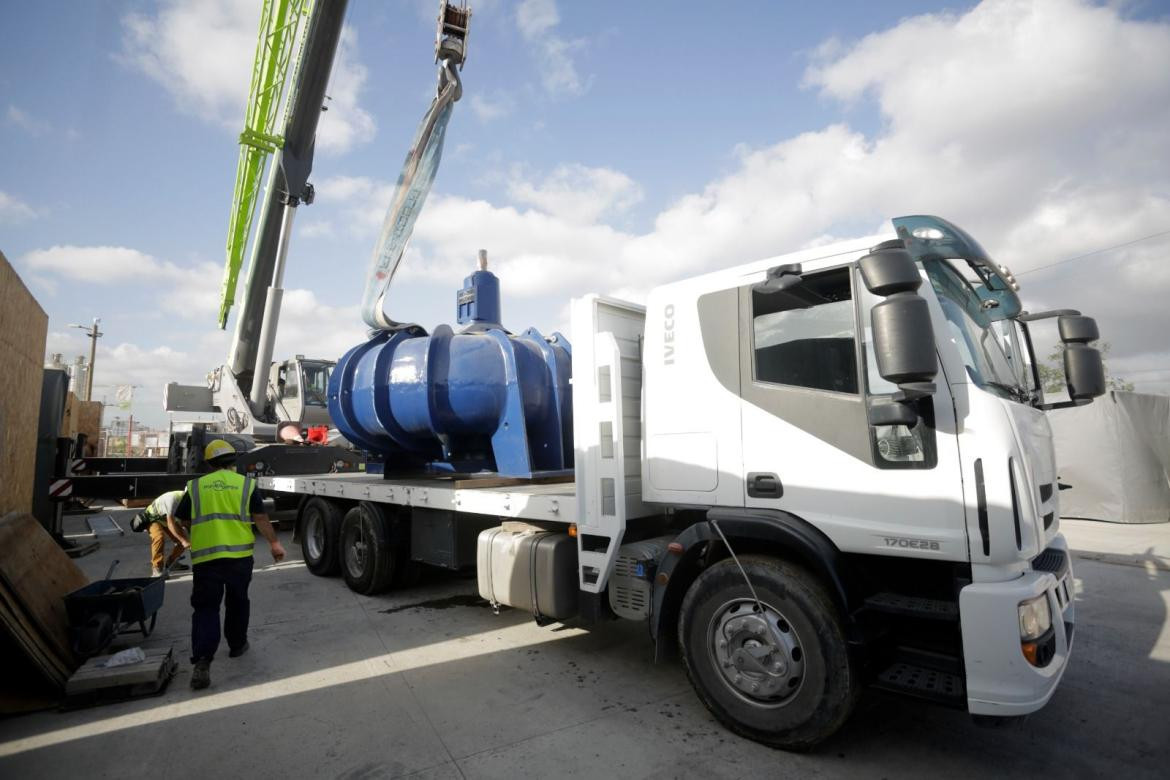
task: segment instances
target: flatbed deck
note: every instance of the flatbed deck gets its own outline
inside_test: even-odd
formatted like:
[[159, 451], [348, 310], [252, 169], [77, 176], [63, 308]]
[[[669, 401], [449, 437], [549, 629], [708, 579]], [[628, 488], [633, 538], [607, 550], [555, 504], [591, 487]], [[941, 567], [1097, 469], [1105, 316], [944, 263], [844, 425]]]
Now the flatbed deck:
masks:
[[474, 480], [455, 480], [440, 478], [389, 479], [377, 474], [322, 474], [309, 476], [275, 476], [258, 478], [259, 488], [275, 492], [321, 496], [503, 517], [570, 524], [577, 521], [577, 498], [575, 485], [573, 481], [484, 487], [474, 486]]

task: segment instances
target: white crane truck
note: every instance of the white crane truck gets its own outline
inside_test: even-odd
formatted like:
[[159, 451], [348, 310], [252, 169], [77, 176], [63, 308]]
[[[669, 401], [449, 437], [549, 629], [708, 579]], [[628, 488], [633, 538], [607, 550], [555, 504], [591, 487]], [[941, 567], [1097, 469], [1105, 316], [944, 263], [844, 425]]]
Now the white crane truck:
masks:
[[699, 698], [725, 725], [746, 737], [789, 749], [811, 748], [843, 725], [864, 685], [874, 685], [993, 717], [1023, 716], [1046, 705], [1068, 664], [1075, 622], [1073, 577], [1059, 522], [1057, 470], [1028, 323], [1058, 317], [1070, 404], [1086, 403], [1105, 390], [1095, 321], [1071, 311], [1022, 313], [1014, 277], [961, 229], [937, 217], [895, 218], [890, 234], [819, 247], [657, 287], [642, 305], [591, 295], [572, 302], [573, 481], [497, 483], [437, 476], [327, 474], [262, 478], [263, 489], [300, 496], [297, 523], [306, 565], [316, 574], [342, 573], [349, 588], [368, 594], [407, 583], [418, 564], [477, 569], [480, 594], [493, 603], [529, 610], [538, 621], [622, 619], [646, 620], [660, 658], [679, 652]]

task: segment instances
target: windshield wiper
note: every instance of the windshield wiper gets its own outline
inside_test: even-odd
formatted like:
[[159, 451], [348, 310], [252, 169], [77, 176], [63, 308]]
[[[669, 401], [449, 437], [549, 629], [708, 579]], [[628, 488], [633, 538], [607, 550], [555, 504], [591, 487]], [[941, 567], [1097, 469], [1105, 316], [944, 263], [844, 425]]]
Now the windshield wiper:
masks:
[[982, 384], [1004, 391], [1013, 399], [1026, 404], [1030, 402], [1029, 396], [1023, 389], [1018, 386], [991, 380], [984, 380]]

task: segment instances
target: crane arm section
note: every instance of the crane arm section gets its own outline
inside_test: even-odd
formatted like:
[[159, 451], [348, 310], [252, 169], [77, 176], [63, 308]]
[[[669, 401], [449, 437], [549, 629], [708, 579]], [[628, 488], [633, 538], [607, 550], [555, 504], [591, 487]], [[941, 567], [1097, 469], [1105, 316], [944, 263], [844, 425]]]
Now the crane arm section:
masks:
[[219, 314], [219, 328], [225, 328], [230, 309], [234, 302], [237, 281], [246, 249], [260, 189], [264, 167], [270, 155], [284, 146], [284, 137], [276, 133], [277, 116], [285, 88], [292, 52], [300, 40], [301, 48], [309, 25], [300, 23], [311, 11], [313, 0], [264, 0], [244, 128], [239, 138], [240, 150], [226, 248], [226, 260]]

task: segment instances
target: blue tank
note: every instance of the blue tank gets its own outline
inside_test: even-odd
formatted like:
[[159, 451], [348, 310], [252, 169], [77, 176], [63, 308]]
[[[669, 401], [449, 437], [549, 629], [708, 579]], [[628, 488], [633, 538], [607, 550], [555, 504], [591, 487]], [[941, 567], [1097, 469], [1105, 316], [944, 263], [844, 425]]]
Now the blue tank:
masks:
[[426, 470], [468, 473], [486, 470], [513, 477], [530, 477], [537, 472], [570, 469], [573, 464], [571, 401], [571, 346], [558, 332], [547, 339], [532, 327], [516, 337], [501, 326], [499, 279], [484, 267], [467, 277], [457, 296], [457, 323], [464, 327], [459, 332], [440, 324], [429, 336], [419, 325], [375, 333], [370, 340], [351, 349], [337, 363], [330, 377], [328, 400], [332, 421], [347, 439], [381, 461], [386, 473]]

